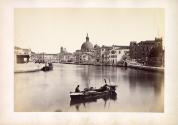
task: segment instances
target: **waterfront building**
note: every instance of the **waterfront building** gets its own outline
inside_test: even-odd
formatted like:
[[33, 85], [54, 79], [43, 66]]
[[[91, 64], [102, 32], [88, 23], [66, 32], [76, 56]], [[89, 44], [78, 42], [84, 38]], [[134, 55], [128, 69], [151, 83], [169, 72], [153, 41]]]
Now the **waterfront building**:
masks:
[[104, 45], [100, 47], [99, 45], [95, 44], [93, 48], [93, 44], [89, 41], [89, 37], [87, 33], [86, 40], [81, 46], [81, 48], [80, 50], [76, 50], [74, 54], [75, 55], [76, 63], [79, 64], [86, 64], [103, 65], [117, 65], [123, 58], [123, 56], [128, 55], [129, 50], [129, 46], [119, 46], [115, 45], [111, 46], [104, 46]]
[[129, 51], [129, 46], [119, 46], [113, 45], [111, 49], [109, 51], [109, 64], [112, 65], [118, 65], [118, 63], [119, 63], [124, 60], [125, 60], [124, 57], [126, 58], [127, 55]]
[[96, 65], [100, 65], [101, 63], [101, 47], [100, 46], [96, 44], [94, 47], [94, 64]]
[[32, 57], [33, 62], [40, 63], [49, 62], [56, 63], [60, 63], [58, 62], [63, 63], [75, 62], [76, 60], [74, 54], [70, 53], [66, 51], [62, 51], [62, 52], [54, 54], [46, 53], [36, 53], [32, 54], [31, 59]]
[[93, 48], [94, 50], [93, 45], [89, 40], [89, 37], [87, 32], [86, 40], [82, 45], [81, 47], [81, 51], [84, 52], [93, 52]]
[[59, 62], [59, 58], [58, 54], [54, 54], [44, 53], [35, 53], [31, 55], [31, 60], [36, 63], [41, 63], [50, 62], [55, 63]]
[[101, 51], [100, 56], [101, 54], [100, 58], [101, 56], [100, 60], [101, 64], [106, 65], [116, 65], [120, 62], [122, 61], [124, 56], [126, 57], [128, 54], [129, 50], [129, 46], [120, 46], [115, 45], [111, 46], [103, 46], [101, 47]]
[[162, 38], [155, 38], [155, 40], [150, 40], [142, 41], [138, 43], [134, 41], [135, 42], [130, 42], [130, 57], [131, 59], [136, 61], [145, 65], [156, 66], [161, 66], [165, 63], [163, 61], [164, 55], [164, 53], [162, 45]]
[[28, 63], [30, 61], [31, 53], [32, 53], [31, 49], [26, 49], [18, 47], [15, 46], [14, 49], [14, 59], [15, 63]]
[[89, 41], [89, 37], [87, 32], [86, 40], [81, 46], [81, 50], [76, 50], [75, 54], [76, 62], [76, 63], [81, 64], [93, 64], [95, 59], [94, 58], [94, 49], [93, 44]]
[[60, 61], [60, 62], [65, 63], [72, 63], [76, 61], [74, 54], [70, 53], [65, 53], [61, 56]]
[[75, 63], [79, 64], [80, 62], [81, 57], [80, 57], [82, 52], [80, 51], [82, 50], [77, 50], [74, 52], [75, 62]]
[[101, 60], [100, 61], [102, 65], [108, 65], [109, 63], [109, 50], [113, 49], [112, 48], [111, 46], [104, 46], [104, 44], [101, 48]]
[[49, 62], [56, 63], [58, 60], [58, 54], [46, 54], [48, 53], [44, 54], [44, 60], [45, 62]]
[[84, 64], [93, 64], [94, 60], [93, 53], [89, 53], [85, 52], [86, 53], [82, 53], [81, 58], [81, 63]]
[[60, 53], [58, 55], [59, 62], [64, 63], [72, 63], [76, 61], [75, 56], [75, 54], [67, 52], [66, 48], [62, 47], [60, 49]]
[[60, 53], [67, 53], [67, 52], [66, 48], [62, 47], [60, 49]]

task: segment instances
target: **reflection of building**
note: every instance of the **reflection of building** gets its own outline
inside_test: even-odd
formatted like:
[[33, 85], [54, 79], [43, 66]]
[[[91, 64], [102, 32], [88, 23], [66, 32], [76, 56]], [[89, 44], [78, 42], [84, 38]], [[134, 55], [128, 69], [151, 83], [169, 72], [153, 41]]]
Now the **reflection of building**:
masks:
[[29, 62], [30, 57], [32, 52], [31, 53], [31, 49], [23, 49], [19, 47], [15, 47], [14, 50], [14, 57], [15, 63], [25, 63]]
[[159, 66], [163, 65], [163, 60], [164, 56], [162, 46], [162, 38], [155, 38], [155, 40], [150, 40], [142, 41], [138, 43], [134, 42], [130, 42], [130, 58], [135, 60], [140, 63], [142, 63], [146, 65]]

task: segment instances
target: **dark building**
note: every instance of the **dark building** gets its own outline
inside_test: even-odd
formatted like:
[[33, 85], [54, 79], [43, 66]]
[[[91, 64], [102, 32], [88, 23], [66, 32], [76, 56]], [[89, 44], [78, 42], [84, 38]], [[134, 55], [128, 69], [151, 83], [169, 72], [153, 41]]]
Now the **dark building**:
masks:
[[138, 43], [134, 41], [132, 42], [130, 42], [130, 58], [136, 60], [136, 61], [145, 65], [156, 66], [163, 66], [164, 64], [163, 62], [164, 58], [164, 54], [162, 44], [162, 38], [155, 38], [155, 40], [150, 40], [142, 41]]

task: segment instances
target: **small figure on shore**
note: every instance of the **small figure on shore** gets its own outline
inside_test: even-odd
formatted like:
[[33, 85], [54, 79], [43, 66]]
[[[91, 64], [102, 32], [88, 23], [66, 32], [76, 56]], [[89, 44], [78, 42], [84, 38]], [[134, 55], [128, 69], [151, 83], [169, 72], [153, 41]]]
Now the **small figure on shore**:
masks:
[[75, 92], [80, 92], [79, 87], [79, 85], [78, 85], [75, 90]]

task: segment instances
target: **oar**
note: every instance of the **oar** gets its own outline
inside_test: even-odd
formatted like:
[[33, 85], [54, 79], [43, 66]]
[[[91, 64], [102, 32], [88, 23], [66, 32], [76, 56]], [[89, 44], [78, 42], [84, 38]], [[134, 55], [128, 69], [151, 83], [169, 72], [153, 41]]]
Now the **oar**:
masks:
[[90, 87], [90, 78], [88, 81], [88, 90]]
[[109, 80], [109, 84], [111, 85], [110, 81], [110, 77]]
[[106, 79], [104, 79], [104, 80], [106, 84]]

